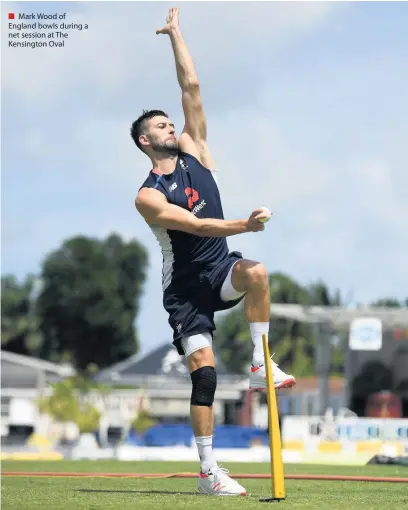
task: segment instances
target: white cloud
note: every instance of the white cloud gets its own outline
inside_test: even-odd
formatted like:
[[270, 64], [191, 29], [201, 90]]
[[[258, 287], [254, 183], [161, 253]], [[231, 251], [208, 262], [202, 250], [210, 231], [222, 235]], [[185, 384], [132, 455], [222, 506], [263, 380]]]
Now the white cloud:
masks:
[[[3, 58], [3, 89], [25, 101], [37, 101], [37, 106], [53, 106], [81, 94], [81, 88], [92, 84], [94, 88], [89, 99], [114, 100], [123, 94], [133, 94], [128, 82], [135, 83], [139, 100], [153, 90], [156, 95], [166, 93], [168, 79], [174, 82], [175, 77], [173, 59], [170, 46], [166, 40], [167, 36], [155, 36], [155, 30], [163, 24], [168, 10], [167, 4], [129, 2], [118, 4], [85, 2], [70, 5], [66, 23], [89, 24], [89, 30], [71, 31], [64, 48], [15, 49], [7, 47], [7, 30], [3, 32], [4, 53]], [[247, 52], [262, 42], [262, 48], [268, 49], [270, 44], [277, 46], [282, 40], [291, 39], [319, 25], [334, 8], [330, 3], [280, 4], [264, 2], [253, 10], [253, 4], [239, 3], [234, 5], [221, 3], [186, 3], [181, 6], [181, 21], [186, 38], [191, 46], [198, 66], [210, 73], [210, 79], [219, 80], [220, 74], [226, 77], [235, 66], [225, 65], [233, 59], [237, 59], [242, 51]], [[17, 3], [8, 7], [18, 13], [22, 11], [22, 4]], [[254, 58], [251, 63], [257, 67], [260, 58]], [[222, 18], [222, 23], [213, 21]]]

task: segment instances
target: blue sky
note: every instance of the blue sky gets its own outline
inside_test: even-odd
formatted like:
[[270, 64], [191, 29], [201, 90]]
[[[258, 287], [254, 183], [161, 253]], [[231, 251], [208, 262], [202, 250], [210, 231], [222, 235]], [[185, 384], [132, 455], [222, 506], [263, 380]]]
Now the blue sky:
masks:
[[[334, 288], [352, 292], [354, 302], [366, 303], [383, 296], [406, 297], [408, 286], [408, 194], [408, 69], [406, 61], [408, 50], [408, 7], [407, 3], [267, 2], [180, 2], [180, 23], [200, 77], [209, 130], [209, 142], [217, 162], [226, 218], [247, 217], [254, 208], [265, 205], [275, 212], [264, 233], [240, 235], [229, 239], [230, 248], [242, 251], [246, 257], [263, 261], [269, 271], [283, 271], [305, 284], [321, 278]], [[86, 2], [33, 4], [29, 3], [2, 3], [3, 26], [6, 12], [67, 11], [67, 22], [89, 23], [89, 31], [71, 33], [64, 49], [7, 48], [7, 30], [3, 30], [2, 89], [2, 272], [22, 277], [28, 272], [39, 272], [41, 262], [48, 252], [57, 248], [63, 239], [79, 234], [103, 237], [114, 231], [142, 242], [150, 253], [150, 266], [138, 324], [143, 353], [172, 338], [161, 302], [161, 255], [152, 233], [137, 214], [133, 204], [138, 189], [150, 168], [150, 161], [136, 149], [128, 134], [130, 123], [147, 107], [167, 110], [181, 132], [182, 124], [180, 96], [168, 37], [154, 34], [163, 24], [170, 4], [166, 2]]]

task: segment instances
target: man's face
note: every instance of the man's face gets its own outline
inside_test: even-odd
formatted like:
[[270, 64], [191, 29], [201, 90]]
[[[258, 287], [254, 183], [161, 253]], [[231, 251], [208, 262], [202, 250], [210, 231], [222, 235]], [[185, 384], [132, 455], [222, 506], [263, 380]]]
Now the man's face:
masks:
[[167, 117], [161, 116], [157, 116], [147, 121], [147, 127], [145, 137], [149, 145], [155, 152], [172, 154], [178, 152], [178, 142], [176, 136], [174, 125]]

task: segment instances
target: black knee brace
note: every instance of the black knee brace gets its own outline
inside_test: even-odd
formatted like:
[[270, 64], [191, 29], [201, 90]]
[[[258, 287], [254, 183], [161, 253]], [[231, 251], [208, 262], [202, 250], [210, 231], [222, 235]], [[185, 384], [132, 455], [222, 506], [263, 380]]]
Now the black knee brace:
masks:
[[195, 371], [190, 374], [193, 385], [191, 399], [191, 405], [211, 407], [213, 403], [217, 384], [217, 376], [214, 367], [206, 366]]

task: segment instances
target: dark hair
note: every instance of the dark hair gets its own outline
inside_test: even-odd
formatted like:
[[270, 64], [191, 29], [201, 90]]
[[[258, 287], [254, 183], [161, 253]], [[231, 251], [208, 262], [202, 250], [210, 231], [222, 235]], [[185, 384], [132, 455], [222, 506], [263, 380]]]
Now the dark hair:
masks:
[[163, 116], [168, 118], [168, 115], [164, 112], [160, 110], [143, 110], [142, 115], [135, 121], [133, 123], [130, 130], [131, 136], [138, 148], [143, 151], [143, 149], [139, 141], [140, 134], [144, 134], [146, 124], [145, 126], [145, 121], [157, 116]]

